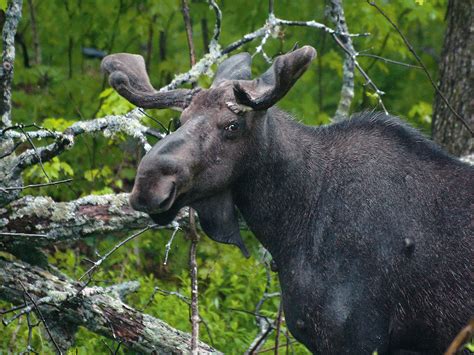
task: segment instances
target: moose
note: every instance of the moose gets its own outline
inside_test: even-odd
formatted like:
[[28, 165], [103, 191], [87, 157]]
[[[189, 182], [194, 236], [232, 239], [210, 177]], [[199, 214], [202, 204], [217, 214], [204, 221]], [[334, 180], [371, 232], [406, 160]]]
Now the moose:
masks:
[[139, 165], [130, 201], [132, 208], [148, 213], [157, 224], [169, 224], [183, 206], [190, 206], [197, 211], [202, 229], [214, 241], [237, 245], [245, 255], [249, 255], [239, 232], [239, 212], [256, 237], [271, 254], [278, 271], [287, 325], [293, 336], [315, 354], [369, 354], [376, 350], [378, 354], [411, 353], [437, 354], [443, 352], [457, 333], [474, 314], [472, 273], [474, 224], [474, 169], [444, 152], [416, 130], [394, 117], [381, 113], [361, 113], [341, 122], [319, 127], [305, 126], [274, 106], [304, 73], [316, 55], [316, 50], [308, 45], [275, 58], [271, 68], [254, 80], [251, 76], [251, 56], [247, 53], [235, 54], [221, 63], [210, 88], [180, 89], [163, 92], [155, 90], [149, 80], [143, 58], [137, 55], [122, 53], [107, 56], [101, 63], [111, 85], [121, 95], [135, 105], [145, 108], [170, 108], [181, 110], [180, 127], [160, 141], [144, 156]]

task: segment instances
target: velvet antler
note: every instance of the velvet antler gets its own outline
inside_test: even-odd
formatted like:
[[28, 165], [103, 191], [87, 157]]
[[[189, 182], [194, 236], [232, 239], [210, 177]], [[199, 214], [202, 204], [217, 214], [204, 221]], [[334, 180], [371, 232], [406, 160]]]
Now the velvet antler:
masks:
[[193, 96], [199, 89], [192, 90], [188, 89], [178, 89], [164, 92], [160, 92], [154, 89], [151, 84], [145, 66], [145, 62], [143, 56], [125, 53], [118, 53], [107, 56], [103, 60], [101, 66], [102, 70], [109, 74], [109, 83], [119, 94], [135, 105], [145, 108], [154, 108], [158, 109], [165, 108], [171, 108], [181, 111], [189, 105]]
[[308, 67], [310, 63], [316, 56], [316, 50], [310, 46], [305, 46], [301, 48], [277, 57], [271, 67], [263, 74], [259, 78], [252, 80], [236, 80], [234, 83], [234, 93], [237, 103], [251, 108], [255, 110], [265, 110], [272, 106], [284, 96], [291, 88]]

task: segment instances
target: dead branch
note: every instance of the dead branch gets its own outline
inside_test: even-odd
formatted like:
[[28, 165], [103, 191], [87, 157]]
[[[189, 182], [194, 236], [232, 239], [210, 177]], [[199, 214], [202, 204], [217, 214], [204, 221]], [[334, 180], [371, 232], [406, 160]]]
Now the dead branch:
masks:
[[[80, 284], [72, 281], [64, 275], [55, 275], [43, 269], [21, 262], [10, 262], [0, 258], [0, 298], [15, 304], [24, 304], [25, 290], [34, 299], [38, 307], [48, 321], [52, 334], [69, 325], [76, 326], [82, 325], [91, 331], [120, 341], [132, 351], [143, 353], [189, 353], [191, 339], [190, 335], [175, 329], [160, 320], [138, 311], [122, 302], [116, 288], [86, 287], [78, 297], [76, 292], [81, 288]], [[199, 354], [220, 353], [200, 341], [199, 346]], [[132, 284], [121, 287], [136, 289], [136, 285]], [[49, 300], [40, 304], [37, 300], [49, 298]]]
[[[266, 316], [261, 315], [261, 309], [264, 303], [269, 299], [275, 297], [280, 297], [280, 292], [270, 293], [269, 292], [271, 284], [271, 279], [270, 266], [268, 262], [264, 262], [266, 274], [266, 280], [265, 289], [263, 294], [261, 298], [256, 305], [255, 312], [247, 312], [255, 315], [257, 325], [259, 326], [259, 332], [250, 345], [245, 354], [253, 354], [258, 352], [263, 346], [265, 342], [275, 328], [275, 322], [271, 322]], [[267, 253], [266, 249], [264, 253]], [[278, 328], [280, 326], [277, 324]]]
[[[350, 53], [356, 53], [350, 36], [339, 36], [334, 34], [345, 46], [347, 50], [343, 64], [343, 82], [341, 90], [341, 95], [337, 109], [333, 119], [336, 122], [346, 119], [349, 115], [350, 108], [354, 95], [354, 65], [355, 65], [353, 57]], [[345, 33], [349, 33], [345, 17], [344, 11], [341, 0], [330, 0], [330, 12], [332, 20], [334, 23], [338, 32]]]
[[[0, 249], [17, 244], [31, 243], [36, 246], [48, 245], [64, 241], [72, 241], [92, 235], [101, 235], [113, 232], [125, 232], [142, 228], [153, 223], [147, 214], [133, 210], [128, 204], [128, 194], [123, 194], [104, 195], [100, 196], [92, 195], [68, 202], [55, 202], [49, 197], [40, 197], [26, 196], [12, 203], [6, 208], [0, 210]], [[185, 223], [187, 213], [183, 210], [176, 220]]]
[[[93, 265], [80, 277], [79, 277], [78, 281], [81, 281], [84, 277], [88, 276], [88, 281], [86, 281], [86, 285], [91, 281], [93, 273], [100, 267], [105, 260], [117, 250], [124, 245], [130, 241], [141, 235], [147, 231], [159, 227], [155, 224], [151, 224], [116, 244], [115, 246], [102, 256], [96, 261], [90, 261]], [[162, 230], [165, 227], [161, 227]]]

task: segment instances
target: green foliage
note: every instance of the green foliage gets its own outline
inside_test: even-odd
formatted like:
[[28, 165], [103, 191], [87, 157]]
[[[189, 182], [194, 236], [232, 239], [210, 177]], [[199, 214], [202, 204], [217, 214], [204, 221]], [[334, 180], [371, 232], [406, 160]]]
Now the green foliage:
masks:
[[[13, 116], [16, 123], [37, 123], [51, 130], [62, 131], [76, 121], [128, 112], [133, 106], [108, 87], [99, 67], [100, 60], [83, 57], [81, 47], [90, 47], [109, 52], [125, 52], [139, 53], [148, 58], [151, 81], [158, 89], [189, 68], [187, 45], [179, 3], [175, 0], [112, 0], [108, 1], [34, 0], [42, 55], [42, 65], [34, 65], [32, 31], [27, 5], [18, 31], [26, 46], [17, 46], [13, 99]], [[200, 300], [200, 310], [212, 336], [201, 326], [201, 339], [228, 353], [242, 353], [257, 333], [254, 316], [237, 310], [253, 311], [263, 292], [266, 278], [255, 238], [247, 234], [246, 241], [252, 251], [251, 260], [244, 260], [236, 248], [217, 244], [204, 237], [198, 251]], [[188, 307], [176, 297], [157, 294], [149, 301], [155, 286], [189, 296], [189, 281], [187, 263], [189, 243], [182, 234], [178, 235], [172, 247], [168, 265], [163, 265], [164, 247], [170, 236], [169, 232], [149, 232], [111, 256], [94, 277], [101, 286], [137, 279], [141, 285], [140, 291], [127, 297], [131, 306], [141, 309], [179, 329], [190, 331]], [[133, 139], [120, 135], [109, 138], [98, 136], [78, 136], [73, 149], [43, 165], [52, 180], [73, 177], [75, 181], [70, 185], [28, 190], [28, 194], [48, 195], [62, 202], [86, 195], [130, 191], [138, 162], [143, 152]], [[319, 30], [293, 27], [282, 29], [278, 38], [268, 40], [264, 50], [271, 56], [290, 50], [295, 43], [313, 45], [318, 51], [318, 57], [306, 73], [279, 105], [305, 124], [328, 124], [339, 102], [344, 54], [334, 43], [330, 35]], [[379, 88], [387, 94], [382, 97], [390, 113], [399, 115], [429, 134], [433, 90], [423, 72], [361, 56], [357, 59]], [[443, 37], [446, 0], [395, 0], [379, 2], [410, 40], [432, 75], [437, 77], [437, 62]], [[353, 38], [355, 49], [400, 61], [415, 64], [413, 57], [387, 21], [365, 2], [347, 1], [344, 5], [349, 28], [352, 33], [370, 32], [371, 36]], [[261, 26], [266, 19], [267, 1], [242, 0], [219, 2], [223, 13], [221, 44], [225, 46]], [[118, 234], [101, 238], [92, 238], [67, 247], [59, 247], [49, 251], [49, 262], [73, 278], [80, 276], [89, 266], [82, 262], [84, 257], [95, 258], [95, 249], [103, 253], [117, 243]], [[302, 1], [276, 0], [275, 15], [290, 20], [315, 20], [333, 26], [325, 14], [325, 1]], [[198, 58], [205, 53], [202, 23], [207, 21], [209, 39], [214, 25], [214, 14], [203, 0], [190, 2], [194, 27], [194, 38]], [[27, 331], [24, 319], [18, 328], [16, 323], [2, 329], [0, 349], [15, 353], [26, 348]], [[111, 341], [80, 328], [73, 353], [84, 354], [109, 352], [102, 340], [113, 346]], [[352, 110], [359, 111], [377, 106], [378, 99], [357, 72], [356, 87]], [[43, 333], [35, 328], [32, 345], [39, 353], [54, 353]], [[40, 166], [36, 165], [24, 174], [25, 184], [46, 182]], [[169, 110], [154, 110], [147, 113], [166, 126], [178, 114]], [[278, 298], [273, 298], [265, 303], [262, 313], [275, 318], [278, 308]], [[254, 59], [254, 75], [263, 72], [269, 66], [258, 54]], [[254, 53], [257, 42], [246, 44], [243, 50]], [[306, 353], [301, 345], [296, 344], [291, 346], [296, 354]], [[272, 275], [271, 292], [279, 289], [276, 276]], [[156, 129], [161, 129], [152, 119], [145, 119], [144, 123]], [[212, 80], [204, 76], [199, 82], [201, 86], [209, 86]], [[6, 6], [6, 0], [0, 0], [0, 10]], [[264, 347], [272, 348], [274, 337]], [[21, 149], [32, 148], [26, 142]], [[287, 342], [282, 335], [279, 344]], [[127, 353], [123, 346], [119, 352]]]

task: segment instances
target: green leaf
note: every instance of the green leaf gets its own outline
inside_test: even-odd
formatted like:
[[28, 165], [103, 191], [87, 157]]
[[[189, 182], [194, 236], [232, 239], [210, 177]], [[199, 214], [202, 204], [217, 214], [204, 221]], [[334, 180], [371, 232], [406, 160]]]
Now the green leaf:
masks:
[[415, 0], [415, 2], [419, 5], [423, 5], [424, 4], [424, 0]]
[[8, 3], [8, 1], [6, 0], [0, 0], [0, 10], [6, 11]]

